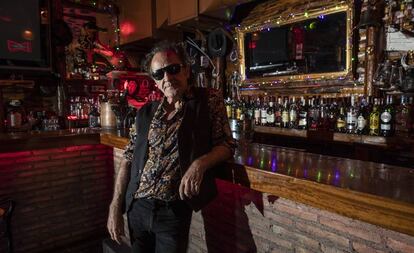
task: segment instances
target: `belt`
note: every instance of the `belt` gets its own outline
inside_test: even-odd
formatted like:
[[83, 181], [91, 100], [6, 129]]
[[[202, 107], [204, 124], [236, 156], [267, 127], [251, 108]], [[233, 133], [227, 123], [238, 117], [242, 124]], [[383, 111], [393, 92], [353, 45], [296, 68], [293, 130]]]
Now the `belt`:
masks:
[[141, 200], [145, 201], [146, 202], [152, 206], [156, 209], [162, 207], [170, 208], [177, 205], [182, 204], [186, 203], [185, 202], [181, 200], [165, 201], [157, 199], [151, 198], [142, 198]]

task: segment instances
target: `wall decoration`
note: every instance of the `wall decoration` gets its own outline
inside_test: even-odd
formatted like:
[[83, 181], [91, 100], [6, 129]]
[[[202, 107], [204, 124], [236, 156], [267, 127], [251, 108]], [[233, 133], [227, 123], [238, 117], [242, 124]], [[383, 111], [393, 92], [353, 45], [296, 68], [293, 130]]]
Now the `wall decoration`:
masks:
[[88, 79], [95, 80], [106, 79], [105, 74], [113, 70], [121, 70], [128, 66], [128, 62], [124, 53], [120, 50], [119, 43], [119, 28], [117, 12], [111, 3], [103, 6], [101, 2], [97, 3], [91, 2], [92, 6], [97, 6], [97, 9], [82, 7], [80, 2], [78, 5], [68, 4], [63, 7], [63, 20], [71, 29], [73, 36], [72, 42], [65, 48], [66, 58], [66, 78], [71, 79]]

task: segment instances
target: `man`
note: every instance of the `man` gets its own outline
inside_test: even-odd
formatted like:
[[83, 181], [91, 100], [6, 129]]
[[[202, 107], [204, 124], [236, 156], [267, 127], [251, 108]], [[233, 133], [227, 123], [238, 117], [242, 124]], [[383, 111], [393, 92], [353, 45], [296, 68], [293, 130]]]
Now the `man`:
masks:
[[198, 211], [216, 196], [217, 191], [212, 174], [212, 168], [232, 157], [234, 144], [228, 123], [222, 95], [216, 90], [191, 87], [188, 82], [190, 72], [185, 51], [180, 45], [162, 41], [148, 54], [146, 66], [157, 86], [164, 95], [162, 102], [150, 102], [138, 111], [136, 120], [137, 134], [131, 140], [127, 147], [116, 179], [113, 199], [110, 208], [107, 227], [112, 239], [120, 243], [120, 237], [123, 232], [122, 207], [125, 198], [125, 209], [127, 213], [133, 252], [186, 252], [192, 211]]

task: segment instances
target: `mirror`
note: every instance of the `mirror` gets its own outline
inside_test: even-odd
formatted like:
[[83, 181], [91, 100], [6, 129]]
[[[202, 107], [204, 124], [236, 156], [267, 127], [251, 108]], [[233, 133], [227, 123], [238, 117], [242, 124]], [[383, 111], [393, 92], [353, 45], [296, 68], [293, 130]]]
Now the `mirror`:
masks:
[[269, 83], [277, 81], [304, 81], [312, 79], [343, 78], [351, 74], [352, 40], [351, 27], [352, 13], [347, 4], [341, 7], [336, 7], [322, 11], [307, 12], [295, 18], [291, 18], [284, 22], [277, 20], [273, 23], [263, 25], [259, 25], [254, 28], [244, 27], [238, 28], [238, 40], [241, 57], [240, 71], [242, 75], [244, 84], [265, 83]]

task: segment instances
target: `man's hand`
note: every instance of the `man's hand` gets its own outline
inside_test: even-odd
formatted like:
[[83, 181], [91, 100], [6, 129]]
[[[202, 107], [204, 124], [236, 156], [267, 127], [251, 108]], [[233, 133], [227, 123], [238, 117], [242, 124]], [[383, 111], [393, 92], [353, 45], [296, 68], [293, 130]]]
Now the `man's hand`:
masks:
[[186, 198], [191, 198], [199, 194], [200, 188], [204, 173], [208, 168], [206, 163], [201, 159], [196, 159], [190, 166], [184, 175], [181, 180], [181, 183], [179, 189], [180, 198], [183, 200]]
[[107, 228], [112, 240], [116, 241], [119, 244], [121, 244], [121, 236], [124, 235], [124, 223], [121, 209], [120, 207], [115, 205], [111, 205], [109, 209], [109, 212], [107, 224]]

